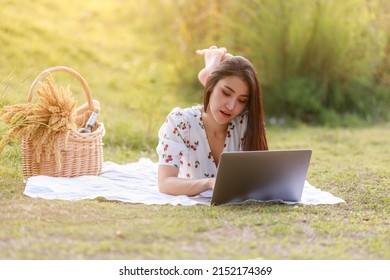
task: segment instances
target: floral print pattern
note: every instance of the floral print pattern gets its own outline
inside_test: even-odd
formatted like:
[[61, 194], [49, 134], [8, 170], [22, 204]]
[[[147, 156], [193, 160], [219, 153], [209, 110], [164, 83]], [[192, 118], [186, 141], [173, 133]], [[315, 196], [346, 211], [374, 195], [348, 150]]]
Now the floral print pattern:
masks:
[[[179, 177], [184, 178], [198, 179], [215, 177], [217, 173], [217, 168], [208, 143], [207, 137], [201, 115], [202, 105], [198, 105], [190, 108], [183, 109], [178, 107], [173, 109], [168, 115], [165, 122], [160, 129], [158, 134], [159, 138], [159, 142], [156, 150], [159, 156], [159, 164], [177, 167], [179, 168]], [[223, 151], [237, 151], [242, 150], [242, 141], [247, 125], [247, 115], [245, 112], [229, 123]]]

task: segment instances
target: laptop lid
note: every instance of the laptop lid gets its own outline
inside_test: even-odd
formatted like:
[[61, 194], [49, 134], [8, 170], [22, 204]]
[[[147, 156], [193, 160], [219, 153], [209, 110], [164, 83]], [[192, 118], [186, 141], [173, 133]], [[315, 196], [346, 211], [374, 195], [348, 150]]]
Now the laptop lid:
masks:
[[228, 203], [239, 203], [248, 200], [279, 200], [296, 202], [301, 199], [303, 189], [307, 174], [312, 151], [310, 150], [270, 150], [268, 151], [254, 151], [226, 152], [222, 153], [218, 169], [211, 205], [218, 205]]

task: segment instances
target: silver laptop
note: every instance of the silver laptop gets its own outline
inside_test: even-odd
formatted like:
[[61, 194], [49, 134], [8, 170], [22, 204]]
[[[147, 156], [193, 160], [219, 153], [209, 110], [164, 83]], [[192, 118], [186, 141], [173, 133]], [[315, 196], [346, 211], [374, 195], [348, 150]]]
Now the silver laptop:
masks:
[[249, 200], [263, 201], [278, 200], [294, 202], [300, 201], [309, 166], [312, 150], [271, 150], [269, 151], [256, 151], [226, 152], [221, 155], [216, 181], [211, 202], [211, 205], [217, 205], [229, 203], [240, 203]]

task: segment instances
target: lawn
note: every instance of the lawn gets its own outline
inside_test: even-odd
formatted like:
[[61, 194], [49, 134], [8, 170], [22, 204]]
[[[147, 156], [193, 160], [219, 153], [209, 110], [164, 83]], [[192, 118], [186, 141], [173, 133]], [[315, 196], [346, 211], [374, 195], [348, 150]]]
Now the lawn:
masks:
[[[67, 201], [34, 199], [23, 195], [24, 186], [17, 157], [12, 157], [9, 164], [2, 163], [0, 185], [0, 259], [278, 259], [348, 259], [355, 260], [364, 259], [373, 260], [390, 258], [390, 232], [389, 228], [390, 197], [388, 188], [390, 184], [390, 124], [372, 127], [340, 129], [312, 127], [283, 128], [272, 127], [267, 130], [271, 149], [294, 148], [311, 148], [313, 153], [308, 179], [313, 185], [344, 199], [346, 203], [331, 205], [305, 206], [268, 203], [213, 207], [203, 206], [153, 206], [93, 200], [72, 202]], [[119, 154], [122, 147], [106, 147], [106, 158], [123, 163], [123, 156], [115, 157], [111, 150]], [[133, 152], [127, 161], [133, 161], [142, 156], [155, 157], [151, 147], [149, 152]]]

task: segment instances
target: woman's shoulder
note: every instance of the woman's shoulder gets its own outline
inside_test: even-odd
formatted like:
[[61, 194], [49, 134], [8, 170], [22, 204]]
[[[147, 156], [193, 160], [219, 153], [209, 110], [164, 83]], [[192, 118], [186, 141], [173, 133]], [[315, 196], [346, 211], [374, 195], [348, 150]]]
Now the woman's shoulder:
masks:
[[246, 127], [248, 119], [248, 112], [246, 111], [244, 112], [240, 115], [238, 116], [232, 121], [233, 123], [234, 124], [238, 126], [244, 126]]
[[169, 114], [170, 117], [177, 119], [182, 119], [187, 121], [191, 121], [192, 119], [196, 119], [200, 117], [201, 113], [201, 111], [200, 111], [202, 107], [201, 105], [196, 105], [198, 106], [194, 106], [186, 108], [177, 107], [173, 108]]

